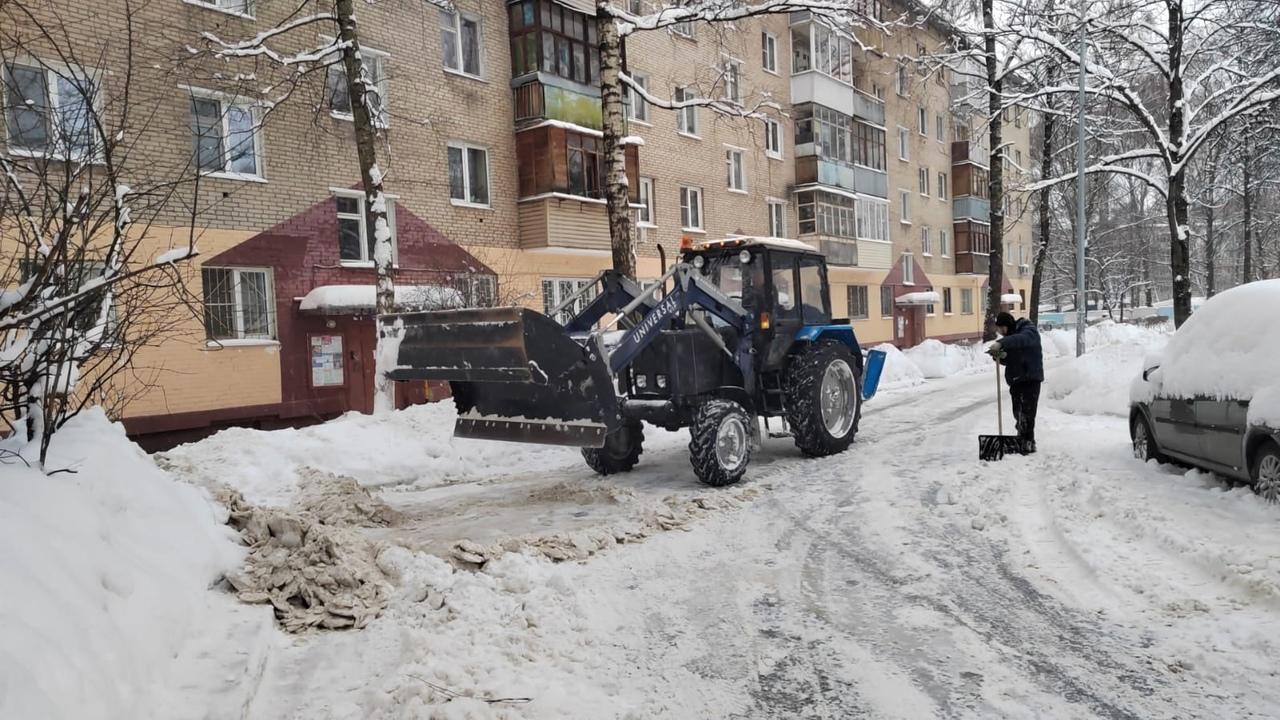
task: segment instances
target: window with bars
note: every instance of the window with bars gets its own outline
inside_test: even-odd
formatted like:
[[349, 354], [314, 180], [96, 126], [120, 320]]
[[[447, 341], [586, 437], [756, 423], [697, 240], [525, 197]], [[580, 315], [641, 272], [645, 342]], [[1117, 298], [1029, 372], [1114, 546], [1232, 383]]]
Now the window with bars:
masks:
[[864, 285], [852, 285], [847, 287], [848, 305], [848, 311], [849, 319], [854, 320], [865, 319], [869, 318], [868, 292], [868, 287]]
[[882, 318], [892, 317], [894, 304], [893, 287], [886, 285], [880, 287], [880, 312]]
[[273, 339], [275, 335], [275, 316], [272, 284], [269, 270], [257, 268], [222, 268], [205, 266], [202, 270], [202, 276], [206, 337], [213, 340], [254, 339]]
[[[562, 324], [568, 322], [571, 318], [584, 310], [598, 292], [593, 279], [587, 278], [542, 278], [542, 287], [544, 306], [544, 313]], [[571, 304], [553, 316], [555, 309], [579, 291], [588, 286], [592, 288], [581, 295]]]

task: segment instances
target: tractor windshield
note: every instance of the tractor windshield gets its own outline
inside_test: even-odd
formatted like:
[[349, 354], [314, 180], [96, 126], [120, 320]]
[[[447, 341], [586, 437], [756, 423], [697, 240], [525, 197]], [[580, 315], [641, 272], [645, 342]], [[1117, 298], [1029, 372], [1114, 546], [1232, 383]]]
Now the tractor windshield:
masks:
[[740, 301], [743, 296], [743, 266], [737, 255], [727, 255], [711, 260], [707, 269], [707, 275], [723, 293], [730, 297]]

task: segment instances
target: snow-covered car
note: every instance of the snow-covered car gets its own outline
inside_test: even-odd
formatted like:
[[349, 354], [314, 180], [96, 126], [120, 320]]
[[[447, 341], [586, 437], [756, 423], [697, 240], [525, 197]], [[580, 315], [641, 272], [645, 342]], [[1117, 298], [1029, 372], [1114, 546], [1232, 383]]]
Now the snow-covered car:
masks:
[[1280, 502], [1280, 280], [1266, 280], [1238, 286], [1207, 300], [1176, 332], [1161, 355], [1147, 357], [1142, 375], [1131, 387], [1130, 431], [1135, 455], [1142, 460], [1174, 460], [1252, 484], [1257, 492], [1269, 501]]

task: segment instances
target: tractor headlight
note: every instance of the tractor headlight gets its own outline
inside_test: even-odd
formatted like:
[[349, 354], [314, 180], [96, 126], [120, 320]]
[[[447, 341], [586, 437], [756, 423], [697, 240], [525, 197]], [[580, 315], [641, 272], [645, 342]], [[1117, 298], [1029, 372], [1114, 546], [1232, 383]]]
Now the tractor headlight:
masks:
[[643, 375], [636, 375], [634, 378], [635, 387], [640, 390], [646, 389], [647, 385], [647, 376]]
[[704, 257], [700, 255], [695, 256], [692, 262], [693, 266], [698, 269], [702, 269], [706, 262]]
[[658, 374], [655, 378], [657, 389], [666, 389], [667, 385], [667, 376], [662, 374]]
[[743, 249], [739, 255], [739, 259], [742, 264], [746, 264], [750, 262], [752, 257], [750, 251]]

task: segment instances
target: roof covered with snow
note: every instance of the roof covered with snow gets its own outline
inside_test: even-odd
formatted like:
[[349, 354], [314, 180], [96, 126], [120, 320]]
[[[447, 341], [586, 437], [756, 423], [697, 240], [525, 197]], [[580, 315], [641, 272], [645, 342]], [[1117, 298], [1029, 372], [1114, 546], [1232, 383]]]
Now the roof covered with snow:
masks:
[[812, 253], [817, 254], [818, 250], [811, 245], [795, 239], [758, 236], [741, 236], [733, 235], [723, 239], [702, 241], [694, 245], [694, 250], [706, 250], [742, 246], [762, 246], [773, 249]]
[[1019, 303], [1022, 301], [1022, 297], [1016, 293], [1006, 293], [1001, 295], [1001, 303]]
[[898, 296], [894, 301], [899, 305], [921, 305], [938, 304], [942, 302], [939, 292], [933, 291], [921, 291], [919, 292], [913, 292]]
[[[343, 314], [349, 312], [371, 312], [376, 304], [376, 288], [372, 285], [328, 285], [315, 288], [300, 300], [299, 310], [306, 312], [317, 312], [323, 314]], [[453, 288], [429, 285], [404, 285], [395, 287], [395, 301], [398, 308], [404, 310], [448, 309], [462, 307], [465, 302], [460, 292]]]

